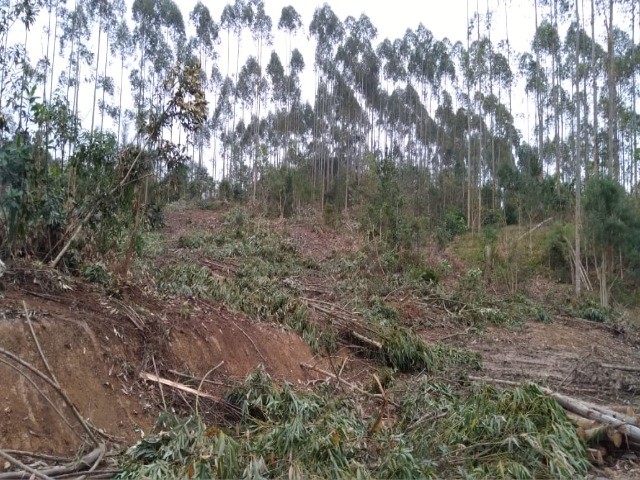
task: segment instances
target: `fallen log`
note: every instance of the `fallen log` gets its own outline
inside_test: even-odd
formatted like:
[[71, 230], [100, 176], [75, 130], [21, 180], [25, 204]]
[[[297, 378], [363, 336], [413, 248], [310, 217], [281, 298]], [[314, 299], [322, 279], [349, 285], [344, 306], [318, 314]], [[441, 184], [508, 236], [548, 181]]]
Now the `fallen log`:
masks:
[[583, 439], [587, 442], [592, 444], [594, 443], [598, 443], [602, 440], [607, 439], [617, 448], [621, 447], [623, 443], [623, 434], [607, 425], [601, 425], [584, 431]]
[[619, 431], [632, 441], [640, 443], [640, 428], [629, 424], [619, 419], [595, 409], [576, 399], [554, 392], [546, 392], [551, 396], [565, 409], [581, 416], [611, 427]]

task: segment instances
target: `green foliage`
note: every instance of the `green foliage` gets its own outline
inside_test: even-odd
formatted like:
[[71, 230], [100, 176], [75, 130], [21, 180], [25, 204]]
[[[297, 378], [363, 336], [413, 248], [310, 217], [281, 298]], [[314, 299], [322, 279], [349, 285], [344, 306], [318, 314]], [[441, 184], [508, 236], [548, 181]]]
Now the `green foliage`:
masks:
[[338, 224], [339, 214], [337, 211], [335, 206], [331, 203], [326, 203], [324, 207], [323, 214], [323, 220], [325, 225], [331, 228], [336, 228]]
[[454, 237], [467, 231], [467, 223], [466, 219], [462, 213], [454, 210], [450, 210], [441, 219], [436, 231], [436, 238], [441, 246], [445, 246], [452, 241]]
[[341, 394], [325, 386], [312, 392], [298, 393], [288, 384], [276, 385], [263, 370], [259, 369], [227, 394], [226, 400], [241, 416], [234, 429], [227, 433], [214, 427], [207, 428], [200, 419], [192, 417], [180, 420], [164, 414], [158, 422], [157, 433], [149, 436], [128, 449], [121, 459], [121, 479], [147, 478], [410, 478], [582, 478], [589, 468], [585, 450], [572, 423], [558, 404], [533, 386], [500, 391], [492, 388], [472, 386], [471, 391], [460, 394], [428, 377], [397, 385], [387, 393], [399, 405], [396, 419], [377, 426], [376, 417], [363, 415], [359, 400], [353, 393]]
[[448, 369], [454, 367], [466, 366], [475, 369], [480, 369], [480, 355], [436, 344], [427, 346], [421, 338], [407, 329], [396, 327], [392, 327], [385, 330], [382, 336], [383, 340], [383, 347], [381, 353], [384, 362], [395, 370], [406, 373], [426, 372], [431, 373]]
[[219, 284], [207, 268], [201, 267], [191, 264], [178, 264], [165, 267], [154, 272], [154, 275], [157, 287], [161, 292], [172, 293], [189, 297], [195, 297], [207, 299], [220, 299], [222, 295], [221, 288]]
[[293, 173], [291, 168], [283, 166], [277, 169], [268, 165], [264, 171], [261, 180], [262, 187], [265, 191], [267, 211], [272, 215], [277, 215], [284, 218], [288, 218], [293, 215], [294, 187]]
[[[573, 478], [584, 476], [590, 467], [585, 450], [572, 423], [558, 404], [533, 386], [508, 390], [498, 390], [489, 387], [477, 388], [466, 396], [455, 395], [447, 385], [436, 384], [426, 379], [412, 388], [402, 405], [402, 428], [411, 428], [416, 447], [415, 455], [431, 458], [437, 463], [441, 473], [468, 478]], [[436, 420], [420, 423], [418, 419], [432, 415]]]
[[483, 301], [485, 297], [485, 292], [483, 280], [483, 273], [481, 269], [473, 267], [467, 271], [464, 276], [460, 277], [456, 290], [458, 298], [467, 302], [474, 303], [479, 303]]
[[637, 240], [640, 236], [640, 215], [622, 186], [610, 178], [604, 177], [599, 177], [589, 181], [584, 190], [584, 203], [585, 233], [597, 249], [612, 248], [618, 250], [627, 255], [634, 255], [640, 250], [640, 246]]
[[564, 281], [571, 281], [570, 274], [571, 250], [571, 246], [570, 242], [573, 242], [574, 234], [574, 230], [573, 225], [556, 222], [551, 228], [545, 238], [545, 248], [549, 263], [550, 268], [561, 276]]
[[177, 243], [179, 248], [196, 249], [200, 249], [213, 244], [215, 240], [214, 236], [208, 233], [204, 232], [192, 232], [180, 236]]
[[367, 328], [382, 345], [381, 350], [375, 353], [384, 364], [397, 371], [404, 372], [434, 372], [449, 369], [455, 367], [468, 367], [476, 369], [480, 368], [480, 355], [446, 347], [437, 344], [427, 346], [423, 340], [417, 335], [400, 325], [400, 317], [395, 309], [386, 305], [382, 299], [376, 297], [371, 300], [371, 307], [363, 312], [363, 316], [368, 320]]
[[386, 157], [381, 160], [372, 160], [370, 172], [373, 177], [373, 191], [365, 193], [366, 217], [365, 216], [366, 229], [379, 237], [393, 248], [410, 244], [410, 231], [404, 219], [402, 209], [404, 202], [403, 196], [398, 183], [396, 165], [391, 158]]
[[591, 299], [587, 298], [583, 298], [580, 302], [574, 305], [570, 305], [567, 309], [567, 313], [576, 317], [599, 323], [605, 323], [617, 319], [616, 311], [609, 307], [603, 307]]
[[172, 415], [165, 413], [160, 417], [156, 426], [156, 433], [150, 435], [128, 448], [120, 460], [121, 471], [115, 478], [122, 480], [136, 480], [141, 478], [159, 480], [170, 478], [198, 478], [202, 479], [221, 478], [240, 478], [242, 471], [238, 456], [240, 444], [217, 428], [207, 428], [199, 417], [191, 417], [184, 419], [179, 419]]
[[107, 286], [111, 279], [111, 274], [108, 270], [106, 266], [103, 262], [98, 262], [91, 264], [87, 265], [82, 268], [82, 272], [83, 276], [88, 282], [97, 283], [102, 285]]

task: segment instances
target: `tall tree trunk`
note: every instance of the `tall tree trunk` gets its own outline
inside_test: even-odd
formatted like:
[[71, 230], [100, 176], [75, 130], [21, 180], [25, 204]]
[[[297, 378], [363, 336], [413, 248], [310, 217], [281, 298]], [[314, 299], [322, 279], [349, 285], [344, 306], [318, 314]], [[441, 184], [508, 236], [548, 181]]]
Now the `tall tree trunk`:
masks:
[[122, 113], [123, 93], [123, 89], [124, 81], [123, 77], [124, 73], [124, 53], [122, 53], [121, 58], [120, 83], [119, 102], [118, 119], [117, 140], [118, 146], [120, 143], [121, 130], [122, 118]]
[[615, 62], [615, 58], [613, 30], [613, 10], [614, 0], [609, 0], [609, 17], [607, 25], [608, 60], [609, 60], [608, 77], [608, 86], [609, 90], [608, 95], [609, 106], [608, 137], [608, 173], [612, 178], [619, 179], [619, 169], [617, 155], [615, 137], [616, 99]]
[[597, 103], [598, 87], [597, 80], [598, 72], [596, 66], [596, 58], [595, 23], [595, 9], [594, 0], [591, 0], [591, 31], [592, 41], [591, 59], [592, 79], [592, 92], [593, 114], [594, 139], [593, 160], [593, 172], [595, 177], [598, 177], [600, 168], [599, 161], [598, 128], [598, 112]]
[[[574, 71], [575, 91], [576, 117], [576, 145], [574, 162], [575, 174], [575, 212], [574, 221], [575, 249], [574, 280], [575, 294], [578, 298], [582, 294], [581, 275], [582, 266], [581, 261], [581, 227], [580, 229], [581, 220], [581, 140], [579, 93], [580, 82], [578, 73], [580, 60], [579, 52], [580, 46], [579, 39], [579, 35], [576, 35], [575, 46], [575, 62]], [[578, 4], [579, 0], [575, 0], [575, 9], [576, 25], [579, 25], [579, 13]]]
[[[637, 134], [636, 130], [637, 126], [636, 121], [636, 72], [634, 67], [632, 74], [632, 86], [633, 90], [632, 97], [632, 126], [633, 134], [632, 157], [631, 159], [633, 171], [633, 190], [634, 196], [638, 197], [638, 167], [636, 150], [637, 152]], [[636, 5], [634, 0], [632, 3], [632, 45], [635, 45], [635, 9]]]
[[[103, 83], [102, 89], [102, 102], [101, 119], [100, 132], [102, 133], [104, 129], [104, 121], [106, 105], [105, 104], [105, 96], [106, 90]], [[107, 77], [107, 72], [109, 56], [108, 54], [109, 50], [109, 35], [107, 34], [106, 42], [105, 55], [104, 69], [103, 78], [103, 82]]]
[[[536, 87], [536, 96], [537, 126], [538, 131], [537, 132], [538, 154], [541, 170], [540, 168], [540, 180], [542, 180], [544, 168], [543, 169], [544, 162], [543, 147], [544, 149], [543, 112], [543, 107], [540, 90], [541, 86], [539, 81], [541, 69], [539, 48], [536, 44], [535, 51], [535, 57], [538, 81]], [[537, 33], [539, 25], [538, 16], [538, 0], [534, 0], [535, 31]]]
[[93, 128], [95, 124], [96, 114], [96, 100], [98, 93], [98, 72], [100, 68], [100, 50], [102, 39], [102, 18], [100, 18], [100, 22], [98, 26], [98, 53], [96, 56], [96, 76], [93, 82], [93, 106], [91, 110], [91, 132], [93, 132]]

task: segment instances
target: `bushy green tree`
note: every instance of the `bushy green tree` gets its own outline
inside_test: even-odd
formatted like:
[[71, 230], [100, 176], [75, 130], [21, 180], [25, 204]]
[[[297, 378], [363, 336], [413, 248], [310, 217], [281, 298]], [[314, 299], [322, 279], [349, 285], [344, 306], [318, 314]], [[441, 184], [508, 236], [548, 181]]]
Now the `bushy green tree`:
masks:
[[640, 250], [640, 245], [637, 240], [640, 236], [640, 214], [627, 193], [616, 181], [607, 177], [599, 177], [590, 181], [587, 185], [584, 192], [584, 208], [585, 234], [588, 240], [588, 244], [596, 259], [596, 265], [600, 286], [600, 300], [603, 307], [608, 307], [611, 285], [610, 279], [616, 274], [616, 264], [614, 260], [617, 255], [629, 258], [636, 256]]

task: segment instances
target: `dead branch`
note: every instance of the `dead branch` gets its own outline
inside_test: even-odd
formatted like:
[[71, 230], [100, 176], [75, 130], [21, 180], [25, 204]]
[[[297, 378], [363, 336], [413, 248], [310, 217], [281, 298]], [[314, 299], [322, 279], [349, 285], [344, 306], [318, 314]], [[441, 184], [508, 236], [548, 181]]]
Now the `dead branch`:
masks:
[[[159, 383], [159, 387], [164, 410], [166, 411], [167, 410], [167, 406], [166, 402], [162, 385], [162, 383]], [[155, 360], [155, 357], [152, 353], [152, 362], [154, 367], [154, 371], [157, 377], [159, 378], [159, 374]]]
[[553, 220], [553, 216], [543, 221], [538, 224], [520, 236], [516, 241], [517, 242], [518, 242], [528, 235], [529, 235], [542, 226], [552, 220]]
[[[37, 470], [21, 462], [7, 453], [3, 450], [0, 450], [0, 456], [12, 464], [19, 468], [24, 472], [29, 472], [23, 474], [20, 478], [24, 477], [29, 479], [29, 474], [36, 478], [44, 480], [52, 480], [51, 477], [41, 473]], [[0, 475], [0, 478], [3, 478], [3, 475]]]
[[305, 363], [301, 363], [300, 366], [304, 369], [311, 370], [336, 380], [340, 382], [354, 390], [368, 396], [378, 398], [382, 398], [382, 395], [378, 394], [373, 394], [362, 389], [356, 385], [343, 379], [338, 377], [330, 372], [327, 371], [315, 366], [310, 365]]
[[410, 431], [416, 428], [421, 424], [425, 422], [442, 418], [446, 416], [450, 412], [447, 410], [437, 413], [429, 412], [421, 417], [408, 427], [407, 426], [407, 431]]
[[208, 376], [224, 364], [224, 360], [217, 365], [209, 370], [203, 377], [200, 382], [197, 390], [198, 394], [196, 397], [196, 401], [195, 412], [196, 416], [198, 415], [199, 407], [199, 401], [200, 395], [202, 388], [203, 385]]
[[230, 320], [237, 329], [241, 331], [241, 332], [253, 346], [256, 351], [265, 364], [267, 364], [267, 361], [253, 339], [248, 335], [244, 329], [237, 324], [233, 319], [229, 318], [228, 320]]
[[584, 357], [577, 362], [575, 366], [565, 377], [560, 383], [557, 388], [561, 388], [569, 378], [572, 375], [583, 365], [585, 360], [591, 355], [591, 352], [588, 352]]
[[33, 325], [31, 321], [30, 314], [27, 306], [26, 301], [23, 300], [23, 306], [25, 313], [25, 317], [29, 327], [31, 335], [35, 343], [40, 356], [50, 377], [58, 388], [60, 385], [52, 370], [42, 349], [39, 342], [34, 330]]
[[66, 457], [52, 455], [35, 452], [31, 452], [19, 450], [4, 449], [5, 453], [15, 456], [26, 457], [34, 459], [46, 460], [48, 461], [57, 462], [70, 463], [73, 459]]
[[370, 436], [378, 430], [380, 426], [382, 419], [383, 414], [387, 408], [388, 402], [387, 396], [377, 375], [373, 373], [373, 377], [378, 387], [383, 399], [383, 403], [379, 411], [375, 421], [371, 428], [370, 428], [368, 432], [368, 436]]
[[[51, 480], [54, 478], [58, 478], [62, 475], [73, 474], [77, 477], [84, 470], [95, 466], [94, 470], [105, 455], [106, 448], [104, 444], [100, 444], [94, 450], [77, 461], [66, 465], [52, 467], [41, 470], [36, 470], [23, 464], [19, 467], [23, 471], [0, 473], [0, 480], [28, 480], [33, 474], [38, 478]], [[5, 457], [4, 451], [0, 450], [0, 456]], [[7, 460], [17, 466], [17, 464], [7, 458]]]
[[210, 394], [204, 392], [200, 392], [197, 390], [182, 384], [166, 379], [156, 376], [156, 375], [144, 372], [140, 372], [140, 377], [143, 379], [168, 386], [193, 395], [197, 397], [207, 398], [214, 401], [218, 403], [224, 403], [223, 400]]
[[379, 342], [375, 340], [369, 338], [354, 331], [353, 332], [352, 330], [351, 335], [362, 342], [374, 347], [375, 348], [379, 350], [383, 349], [383, 345]]

